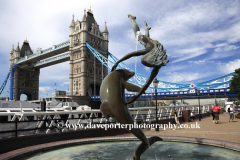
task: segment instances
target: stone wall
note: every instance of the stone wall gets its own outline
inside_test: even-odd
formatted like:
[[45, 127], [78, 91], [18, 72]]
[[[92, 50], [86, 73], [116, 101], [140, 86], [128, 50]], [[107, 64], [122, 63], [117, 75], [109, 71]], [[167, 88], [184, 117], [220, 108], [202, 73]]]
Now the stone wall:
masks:
[[14, 150], [18, 149], [35, 145], [53, 142], [66, 140], [79, 139], [85, 138], [96, 137], [112, 136], [128, 133], [128, 131], [124, 129], [110, 129], [106, 131], [103, 129], [87, 129], [89, 130], [69, 131], [70, 132], [56, 133], [47, 134], [28, 136], [24, 136], [16, 138], [12, 138], [2, 139], [0, 141], [0, 154], [8, 152]]

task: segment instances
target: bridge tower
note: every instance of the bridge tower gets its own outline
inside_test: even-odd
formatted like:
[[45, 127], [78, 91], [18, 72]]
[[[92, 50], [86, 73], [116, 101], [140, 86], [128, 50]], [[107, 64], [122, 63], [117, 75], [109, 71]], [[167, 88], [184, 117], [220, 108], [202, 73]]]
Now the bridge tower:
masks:
[[103, 32], [100, 31], [99, 26], [95, 20], [93, 13], [90, 7], [86, 14], [86, 10], [84, 10], [84, 14], [81, 22], [77, 19], [75, 23], [74, 18], [74, 14], [70, 26], [70, 44], [69, 48], [70, 58], [70, 96], [72, 96], [74, 100], [81, 99], [83, 104], [83, 97], [88, 97], [94, 95], [99, 95], [100, 86], [103, 78], [107, 75], [108, 69], [98, 61], [87, 47], [86, 42], [88, 43], [100, 53], [106, 57], [108, 57], [107, 51], [108, 49], [108, 34], [109, 34], [107, 29], [106, 22], [104, 27]]
[[[25, 94], [27, 96], [28, 100], [38, 100], [39, 86], [39, 75], [40, 71], [39, 68], [35, 68], [28, 64], [18, 66], [20, 65], [15, 65], [18, 61], [20, 59], [33, 54], [33, 52], [30, 47], [29, 43], [26, 38], [20, 50], [19, 46], [19, 42], [15, 51], [14, 46], [13, 46], [11, 51], [10, 54], [10, 72], [12, 77], [13, 75], [13, 80], [14, 81], [10, 82], [10, 88], [12, 85], [13, 89], [14, 90], [9, 89], [10, 91], [10, 100], [20, 100], [20, 98], [21, 94]], [[14, 69], [14, 72], [11, 71], [11, 67], [13, 71]]]

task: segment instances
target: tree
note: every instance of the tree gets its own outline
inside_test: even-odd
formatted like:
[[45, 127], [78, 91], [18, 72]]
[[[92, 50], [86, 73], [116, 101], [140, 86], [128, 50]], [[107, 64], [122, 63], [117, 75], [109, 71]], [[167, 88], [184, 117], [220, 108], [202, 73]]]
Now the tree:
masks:
[[230, 82], [230, 86], [229, 87], [231, 92], [234, 92], [238, 94], [237, 98], [240, 99], [240, 68], [236, 69], [231, 81]]
[[238, 106], [240, 105], [240, 102], [235, 102], [235, 105]]

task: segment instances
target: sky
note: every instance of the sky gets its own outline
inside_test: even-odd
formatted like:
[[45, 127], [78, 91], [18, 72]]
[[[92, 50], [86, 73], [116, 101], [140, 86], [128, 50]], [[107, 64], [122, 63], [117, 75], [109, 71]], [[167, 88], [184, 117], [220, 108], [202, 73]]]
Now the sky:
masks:
[[[140, 28], [142, 34], [145, 34], [144, 21], [146, 21], [151, 28], [150, 33], [151, 38], [161, 43], [167, 51], [169, 63], [160, 69], [157, 79], [169, 82], [182, 83], [196, 83], [201, 82], [222, 76], [232, 72], [240, 66], [240, 0], [207, 0], [198, 1], [180, 0], [176, 1], [170, 0], [157, 0], [153, 1], [137, 0], [87, 0], [43, 0], [39, 1], [35, 0], [10, 0], [6, 1], [0, 1], [0, 66], [0, 83], [2, 84], [9, 70], [9, 62], [10, 54], [13, 44], [15, 49], [18, 43], [21, 45], [26, 38], [35, 54], [38, 47], [44, 49], [69, 40], [69, 27], [72, 20], [72, 15], [75, 14], [75, 22], [78, 18], [81, 22], [84, 12], [84, 8], [89, 9], [91, 7], [95, 19], [103, 32], [105, 19], [109, 33], [109, 51], [118, 58], [122, 57], [126, 54], [136, 50], [136, 45], [132, 28], [132, 24], [127, 15], [130, 14], [137, 17], [136, 21]], [[69, 85], [69, 61], [41, 69], [40, 74], [40, 81], [39, 96], [41, 97], [54, 94], [55, 89], [68, 91]], [[147, 68], [141, 64], [139, 56], [136, 70], [146, 75], [150, 75], [152, 68]], [[134, 68], [135, 64], [135, 58], [131, 58], [125, 62]], [[138, 44], [137, 49], [143, 49], [142, 45]], [[1, 96], [8, 94], [6, 89]]]

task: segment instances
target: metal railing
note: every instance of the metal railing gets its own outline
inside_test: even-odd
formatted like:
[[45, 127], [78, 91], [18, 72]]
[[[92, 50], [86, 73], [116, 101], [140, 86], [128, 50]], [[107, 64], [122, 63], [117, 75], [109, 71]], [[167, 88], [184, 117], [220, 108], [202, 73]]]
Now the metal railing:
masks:
[[[83, 110], [79, 111], [75, 110], [73, 111], [66, 111], [34, 112], [29, 112], [15, 113], [11, 121], [0, 122], [0, 137], [4, 138], [5, 137], [14, 137], [12, 136], [18, 137], [19, 135], [38, 134], [46, 134], [52, 132], [61, 132], [68, 131], [69, 129], [68, 126], [73, 125], [78, 125], [101, 124], [115, 123], [112, 118], [108, 119], [103, 117], [100, 110]], [[129, 108], [130, 113], [131, 113], [133, 118], [136, 123], [149, 123], [155, 122], [156, 118], [156, 107], [140, 107], [138, 108]], [[174, 115], [170, 112], [175, 108], [178, 114], [178, 117], [182, 117], [182, 110], [189, 110], [193, 111], [198, 114], [198, 106], [162, 106], [157, 109], [157, 116], [158, 120], [165, 119], [174, 118]], [[201, 106], [201, 113], [207, 113], [212, 106], [210, 105]], [[60, 122], [62, 128], [61, 130], [57, 127]], [[73, 128], [69, 130], [76, 130], [80, 128]], [[0, 116], [4, 114], [2, 112]]]

